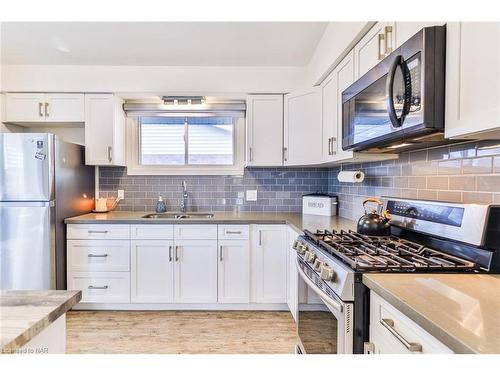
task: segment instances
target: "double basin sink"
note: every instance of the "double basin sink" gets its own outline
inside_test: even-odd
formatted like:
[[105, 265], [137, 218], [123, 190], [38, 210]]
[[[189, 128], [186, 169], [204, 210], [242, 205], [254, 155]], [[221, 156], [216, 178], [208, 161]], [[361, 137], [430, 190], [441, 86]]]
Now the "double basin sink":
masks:
[[212, 213], [189, 212], [184, 213], [182, 212], [172, 212], [168, 213], [153, 213], [142, 216], [142, 218], [151, 219], [209, 219], [213, 218], [214, 214]]

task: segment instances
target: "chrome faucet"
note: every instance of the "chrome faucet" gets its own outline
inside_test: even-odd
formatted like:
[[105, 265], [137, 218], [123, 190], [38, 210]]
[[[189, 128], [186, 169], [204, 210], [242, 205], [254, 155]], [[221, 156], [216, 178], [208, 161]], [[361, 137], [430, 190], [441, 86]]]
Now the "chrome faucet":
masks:
[[182, 201], [180, 207], [180, 211], [184, 213], [187, 211], [187, 207], [188, 203], [187, 201], [188, 197], [186, 181], [184, 180], [181, 185], [182, 187]]

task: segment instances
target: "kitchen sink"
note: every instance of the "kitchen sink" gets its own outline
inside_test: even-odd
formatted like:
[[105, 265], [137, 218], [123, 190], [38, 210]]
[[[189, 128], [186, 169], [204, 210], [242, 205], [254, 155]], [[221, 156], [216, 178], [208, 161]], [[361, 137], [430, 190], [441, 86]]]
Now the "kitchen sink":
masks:
[[153, 213], [142, 216], [142, 218], [153, 219], [209, 219], [213, 218], [214, 214], [212, 213], [189, 212], [185, 213], [179, 212], [173, 212], [169, 213]]

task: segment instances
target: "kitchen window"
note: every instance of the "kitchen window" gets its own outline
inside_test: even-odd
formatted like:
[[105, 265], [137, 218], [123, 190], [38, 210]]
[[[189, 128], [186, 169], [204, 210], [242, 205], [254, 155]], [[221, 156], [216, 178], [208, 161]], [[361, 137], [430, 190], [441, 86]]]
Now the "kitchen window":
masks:
[[234, 125], [232, 117], [140, 117], [140, 165], [234, 165]]
[[243, 156], [244, 148], [244, 118], [225, 116], [180, 116], [176, 117], [154, 116], [142, 116], [128, 120], [128, 152], [127, 169], [129, 174], [161, 174], [170, 175], [177, 174], [212, 175], [217, 174], [242, 175], [244, 164]]

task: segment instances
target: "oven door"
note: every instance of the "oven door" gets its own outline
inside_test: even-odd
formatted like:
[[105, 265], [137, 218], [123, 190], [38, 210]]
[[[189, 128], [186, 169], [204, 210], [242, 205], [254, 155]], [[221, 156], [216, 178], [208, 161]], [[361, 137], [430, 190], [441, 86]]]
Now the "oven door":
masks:
[[299, 304], [297, 324], [298, 342], [299, 347], [298, 352], [306, 354], [353, 354], [353, 329], [352, 325], [353, 309], [353, 304], [344, 302], [338, 298], [307, 264], [301, 258], [297, 258], [296, 266], [300, 278], [309, 288], [307, 293], [315, 293], [318, 301], [322, 303], [312, 305], [308, 304]]

